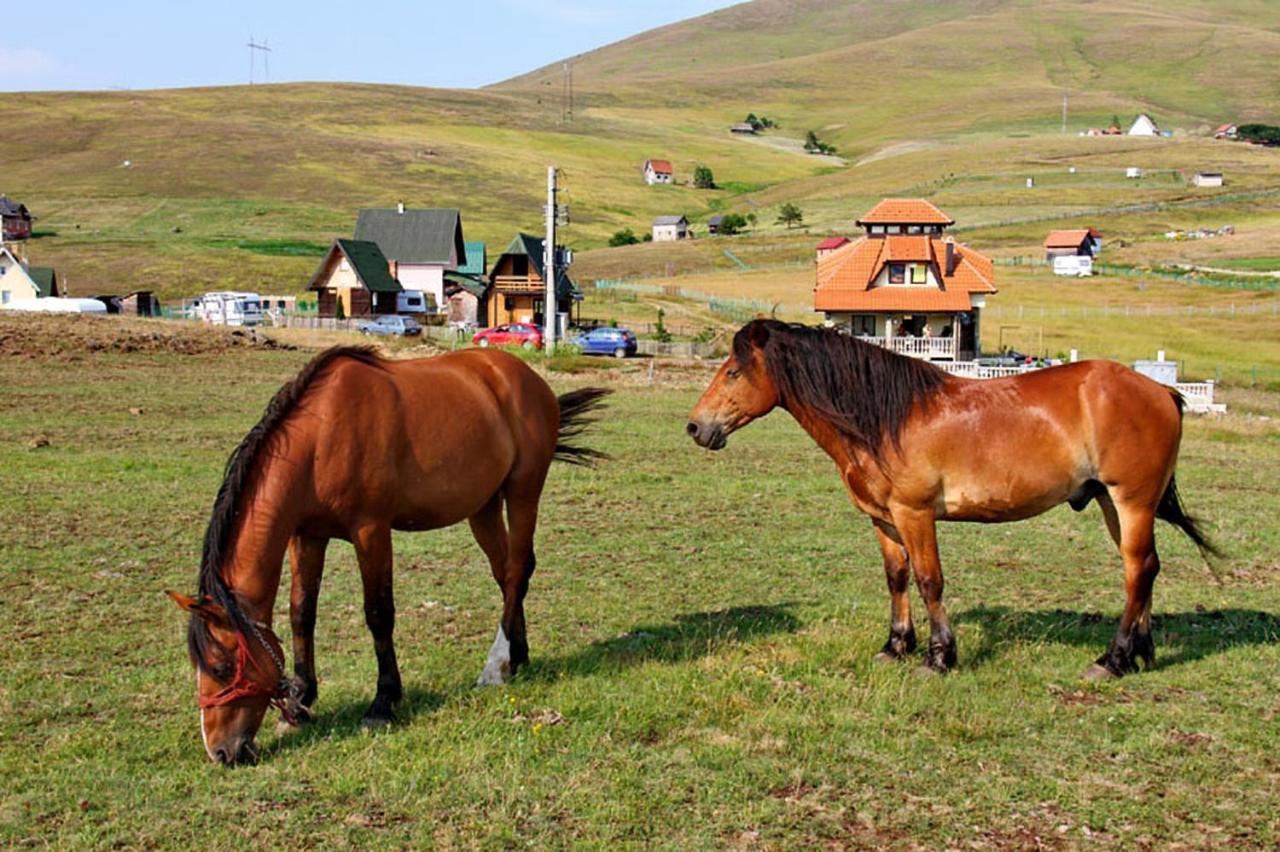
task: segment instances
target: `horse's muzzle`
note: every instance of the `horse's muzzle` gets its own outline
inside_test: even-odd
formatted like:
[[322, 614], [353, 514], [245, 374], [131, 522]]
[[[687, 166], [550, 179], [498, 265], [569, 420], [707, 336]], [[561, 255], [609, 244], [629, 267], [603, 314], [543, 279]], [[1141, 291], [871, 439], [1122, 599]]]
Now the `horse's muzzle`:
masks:
[[700, 446], [714, 451], [723, 448], [727, 442], [727, 436], [721, 427], [717, 425], [707, 426], [691, 421], [686, 425], [686, 430], [690, 437]]
[[241, 740], [240, 742], [233, 744], [228, 747], [220, 747], [213, 750], [213, 758], [221, 765], [230, 767], [240, 765], [257, 765], [258, 755], [251, 740]]

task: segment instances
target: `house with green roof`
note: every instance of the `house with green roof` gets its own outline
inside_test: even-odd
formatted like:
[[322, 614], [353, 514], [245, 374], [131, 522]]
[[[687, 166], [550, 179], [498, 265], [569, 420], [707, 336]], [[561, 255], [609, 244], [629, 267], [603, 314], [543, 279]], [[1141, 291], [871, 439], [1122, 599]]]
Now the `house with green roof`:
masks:
[[[495, 263], [489, 277], [490, 289], [487, 301], [487, 323], [489, 327], [510, 323], [542, 324], [545, 298], [544, 240], [524, 233], [519, 233]], [[570, 314], [574, 303], [581, 301], [581, 293], [564, 267], [558, 267], [556, 271], [556, 312], [563, 314]]]
[[438, 306], [444, 303], [444, 273], [468, 264], [469, 259], [464, 241], [461, 217], [458, 209], [409, 209], [402, 203], [393, 208], [367, 208], [358, 210], [354, 240], [375, 243], [388, 262], [390, 276], [398, 282], [404, 290], [419, 290], [432, 297]]
[[343, 317], [352, 317], [396, 313], [398, 296], [404, 288], [391, 273], [391, 265], [376, 242], [351, 239], [336, 239], [324, 257], [308, 285], [307, 289], [318, 293], [319, 317], [337, 317], [340, 309]]
[[0, 306], [14, 301], [62, 296], [62, 287], [54, 269], [46, 267], [31, 267], [25, 264], [6, 246], [0, 246]]

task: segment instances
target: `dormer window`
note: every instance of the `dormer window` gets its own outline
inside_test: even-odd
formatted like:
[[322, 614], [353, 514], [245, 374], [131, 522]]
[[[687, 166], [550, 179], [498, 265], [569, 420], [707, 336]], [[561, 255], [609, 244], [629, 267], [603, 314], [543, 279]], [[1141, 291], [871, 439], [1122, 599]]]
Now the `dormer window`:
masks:
[[928, 283], [927, 266], [923, 264], [916, 264], [911, 267], [910, 281], [914, 285], [924, 285]]
[[888, 283], [891, 285], [901, 285], [905, 283], [906, 272], [906, 268], [905, 264], [897, 263], [890, 263], [888, 266]]

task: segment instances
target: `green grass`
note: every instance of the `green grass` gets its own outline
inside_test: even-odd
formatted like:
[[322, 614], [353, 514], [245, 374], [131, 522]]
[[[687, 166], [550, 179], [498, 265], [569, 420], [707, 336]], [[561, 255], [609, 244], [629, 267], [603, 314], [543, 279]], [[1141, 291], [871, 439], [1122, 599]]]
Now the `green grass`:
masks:
[[[1188, 420], [1178, 478], [1189, 509], [1205, 517], [1229, 555], [1209, 571], [1186, 540], [1161, 527], [1163, 569], [1154, 598], [1158, 668], [1110, 685], [1082, 685], [1076, 675], [1107, 643], [1124, 598], [1121, 568], [1095, 508], [1078, 515], [1064, 508], [1019, 525], [942, 527], [947, 600], [959, 637], [960, 668], [944, 680], [870, 662], [884, 638], [888, 602], [869, 523], [850, 508], [830, 463], [781, 411], [745, 429], [718, 455], [694, 449], [681, 427], [706, 375], [660, 366], [651, 385], [617, 372], [553, 383], [611, 382], [618, 391], [592, 442], [615, 457], [594, 471], [555, 468], [543, 501], [538, 570], [527, 602], [533, 663], [508, 689], [473, 690], [499, 611], [498, 593], [466, 528], [397, 537], [397, 641], [408, 694], [398, 725], [370, 736], [357, 723], [373, 692], [375, 668], [350, 547], [333, 544], [319, 614], [320, 719], [301, 734], [282, 738], [264, 730], [261, 766], [226, 772], [209, 765], [201, 752], [182, 618], [161, 590], [192, 591], [202, 532], [227, 453], [307, 353], [250, 351], [218, 356], [88, 354], [71, 349], [57, 359], [0, 357], [0, 446], [5, 447], [0, 583], [0, 843], [42, 842], [58, 846], [385, 846], [636, 845], [678, 848], [747, 845], [945, 846], [1067, 844], [1272, 846], [1280, 840], [1274, 797], [1280, 774], [1273, 748], [1280, 654], [1279, 501], [1269, 484], [1280, 475], [1280, 402], [1270, 393], [1241, 394], [1232, 405], [1252, 415]], [[40, 434], [50, 446], [25, 449]]]
[[1280, 257], [1255, 257], [1253, 258], [1234, 258], [1215, 261], [1215, 265], [1230, 269], [1239, 269], [1253, 271], [1262, 271], [1269, 272], [1280, 271]]

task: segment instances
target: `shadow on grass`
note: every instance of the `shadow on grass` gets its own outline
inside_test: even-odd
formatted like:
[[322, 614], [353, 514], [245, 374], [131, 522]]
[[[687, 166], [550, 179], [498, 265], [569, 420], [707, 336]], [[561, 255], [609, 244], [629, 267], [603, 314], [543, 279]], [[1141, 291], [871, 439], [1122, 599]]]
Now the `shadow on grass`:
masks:
[[562, 676], [587, 676], [651, 662], [675, 663], [711, 654], [723, 646], [771, 634], [796, 631], [802, 623], [788, 611], [790, 603], [773, 605], [736, 607], [724, 610], [676, 615], [670, 623], [640, 625], [617, 637], [597, 641], [567, 656], [533, 661], [520, 674], [520, 679], [549, 680]]
[[[793, 632], [802, 625], [788, 610], [790, 603], [773, 605], [737, 607], [724, 610], [676, 615], [670, 623], [640, 625], [620, 636], [595, 642], [567, 656], [542, 660], [536, 657], [517, 674], [516, 682], [554, 680], [562, 676], [587, 676], [651, 662], [677, 663], [710, 654], [725, 646], [774, 633]], [[373, 697], [372, 684], [368, 698], [336, 706], [324, 705], [322, 697], [316, 718], [292, 733], [265, 744], [260, 755], [264, 760], [323, 740], [358, 735], [362, 732], [361, 719]], [[397, 726], [409, 723], [419, 715], [436, 711], [450, 698], [472, 690], [473, 679], [439, 692], [406, 685], [402, 702], [396, 706]], [[483, 664], [482, 656], [476, 659], [476, 675]], [[273, 711], [263, 728], [275, 723]]]
[[[960, 649], [961, 655], [977, 665], [989, 662], [999, 655], [1001, 646], [1011, 642], [1062, 643], [1084, 647], [1091, 658], [1103, 652], [1117, 630], [1119, 617], [1093, 612], [1054, 610], [1025, 611], [1002, 607], [979, 606], [953, 615], [953, 621], [959, 624], [972, 623], [982, 626], [982, 642], [976, 647]], [[1152, 623], [1157, 652], [1156, 668], [1190, 662], [1237, 647], [1280, 643], [1280, 616], [1261, 611], [1231, 608], [1214, 610], [1179, 612], [1153, 612]]]

